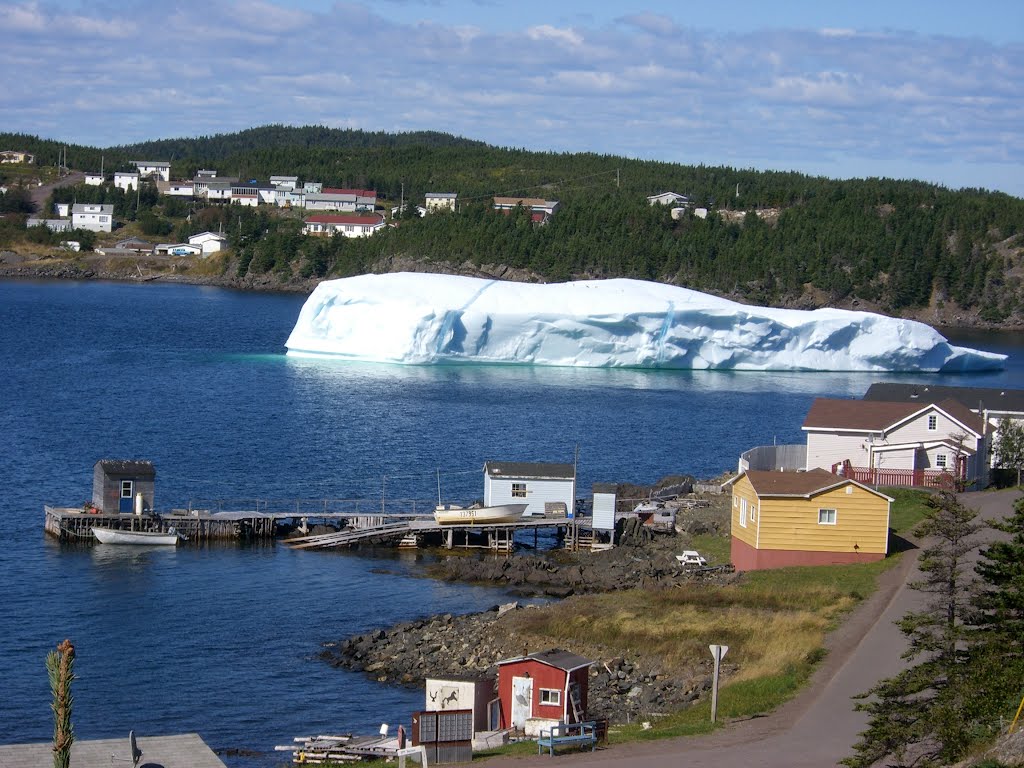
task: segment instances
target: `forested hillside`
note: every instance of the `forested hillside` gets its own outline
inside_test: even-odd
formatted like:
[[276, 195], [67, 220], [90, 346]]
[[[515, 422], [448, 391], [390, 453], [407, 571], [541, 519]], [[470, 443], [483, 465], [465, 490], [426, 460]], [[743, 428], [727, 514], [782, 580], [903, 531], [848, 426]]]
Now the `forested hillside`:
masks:
[[[265, 179], [272, 174], [290, 174], [332, 186], [374, 188], [387, 209], [403, 200], [421, 205], [426, 192], [458, 192], [459, 213], [400, 218], [399, 225], [364, 240], [305, 238], [300, 233], [300, 214], [268, 209], [213, 208], [196, 211], [179, 233], [222, 226], [231, 239], [236, 259], [229, 268], [241, 275], [272, 273], [284, 281], [297, 277], [353, 275], [389, 263], [432, 262], [440, 268], [462, 271], [473, 265], [502, 265], [541, 280], [625, 276], [676, 283], [754, 303], [797, 306], [866, 305], [905, 315], [925, 307], [952, 305], [990, 323], [1023, 322], [1024, 302], [1021, 285], [1024, 237], [1024, 200], [981, 190], [950, 190], [923, 182], [876, 179], [838, 181], [799, 174], [653, 162], [583, 153], [561, 154], [497, 148], [440, 133], [391, 134], [270, 126], [230, 135], [162, 141], [109, 149], [68, 148], [70, 166], [98, 170], [101, 154], [108, 171], [133, 159], [170, 159], [173, 177], [188, 178], [203, 166], [243, 178]], [[538, 197], [560, 201], [561, 207], [547, 225], [537, 227], [526, 214], [507, 216], [489, 210], [494, 195]], [[648, 205], [645, 196], [668, 190], [684, 194], [710, 211], [707, 220], [688, 215], [674, 221], [668, 208]], [[60, 144], [0, 133], [0, 145], [36, 152], [42, 162], [56, 162]], [[157, 205], [150, 215], [172, 219], [183, 213], [172, 204], [166, 212]], [[118, 201], [120, 215], [132, 201]]]

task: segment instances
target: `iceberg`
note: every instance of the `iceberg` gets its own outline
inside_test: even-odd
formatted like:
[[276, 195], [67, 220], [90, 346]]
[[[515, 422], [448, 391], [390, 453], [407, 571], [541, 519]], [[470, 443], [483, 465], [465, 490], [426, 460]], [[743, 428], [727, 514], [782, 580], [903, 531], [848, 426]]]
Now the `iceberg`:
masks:
[[371, 274], [321, 282], [308, 298], [286, 343], [288, 354], [407, 364], [481, 363], [559, 366], [778, 371], [892, 371], [959, 372], [1003, 369], [1006, 356], [951, 345], [939, 332], [922, 323], [865, 312], [825, 308], [811, 311], [754, 307], [677, 286], [629, 279], [592, 280], [555, 284], [534, 284], [425, 273]]

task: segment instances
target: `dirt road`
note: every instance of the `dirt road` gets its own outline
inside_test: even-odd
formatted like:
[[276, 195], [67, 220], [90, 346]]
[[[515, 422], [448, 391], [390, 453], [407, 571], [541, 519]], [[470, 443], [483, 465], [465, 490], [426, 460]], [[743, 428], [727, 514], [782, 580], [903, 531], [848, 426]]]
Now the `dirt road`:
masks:
[[84, 180], [84, 172], [75, 171], [49, 184], [32, 188], [30, 193], [31, 199], [37, 213], [48, 218], [54, 213], [50, 211], [44, 211], [43, 207], [46, 201], [54, 189], [62, 187], [74, 185], [80, 183]]
[[[735, 722], [709, 736], [642, 743], [590, 752], [559, 754], [558, 763], [579, 766], [625, 766], [651, 768], [673, 765], [699, 768], [828, 768], [852, 753], [852, 746], [867, 723], [866, 714], [855, 712], [850, 697], [867, 689], [875, 682], [898, 672], [903, 663], [900, 656], [907, 644], [893, 622], [920, 603], [921, 595], [905, 585], [918, 576], [916, 550], [905, 553], [899, 565], [883, 575], [879, 590], [865, 602], [827, 639], [828, 657], [799, 696], [766, 717]], [[1012, 490], [962, 495], [963, 503], [979, 510], [984, 521], [1008, 515], [1021, 492]], [[551, 756], [501, 759], [495, 764], [513, 764], [519, 768], [551, 766]]]

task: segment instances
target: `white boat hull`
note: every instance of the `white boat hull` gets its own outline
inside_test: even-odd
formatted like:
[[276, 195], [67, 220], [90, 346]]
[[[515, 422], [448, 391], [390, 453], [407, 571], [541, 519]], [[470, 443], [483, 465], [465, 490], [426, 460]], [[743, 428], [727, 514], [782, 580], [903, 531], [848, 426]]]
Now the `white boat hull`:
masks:
[[435, 521], [441, 525], [471, 525], [496, 524], [516, 522], [521, 520], [528, 505], [524, 503], [518, 504], [507, 504], [488, 507], [475, 507], [463, 508], [452, 505], [436, 508], [434, 512]]
[[164, 533], [160, 532], [144, 532], [130, 531], [93, 527], [92, 533], [99, 543], [125, 545], [161, 546], [176, 546], [180, 540], [178, 534], [173, 532]]

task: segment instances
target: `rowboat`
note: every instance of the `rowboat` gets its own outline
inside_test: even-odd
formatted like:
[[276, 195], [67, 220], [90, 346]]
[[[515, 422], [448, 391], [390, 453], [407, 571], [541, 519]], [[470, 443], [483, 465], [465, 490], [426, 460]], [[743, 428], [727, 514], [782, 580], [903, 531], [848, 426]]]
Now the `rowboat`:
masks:
[[176, 546], [181, 538], [173, 528], [166, 532], [153, 532], [129, 531], [96, 527], [92, 527], [92, 533], [96, 540], [104, 544], [156, 546]]
[[435, 520], [439, 525], [495, 524], [516, 522], [520, 520], [529, 504], [523, 503], [513, 503], [486, 507], [477, 506], [463, 507], [455, 505], [438, 505], [434, 511]]

